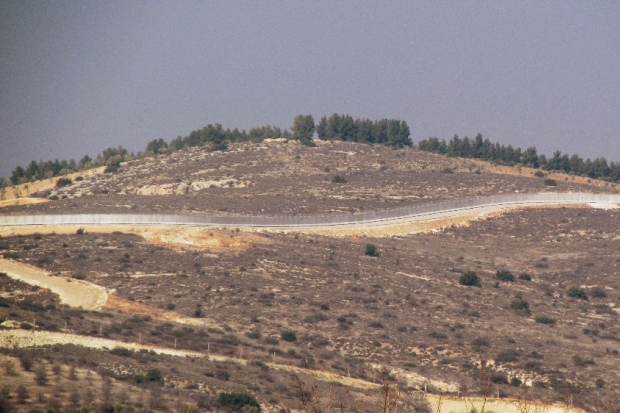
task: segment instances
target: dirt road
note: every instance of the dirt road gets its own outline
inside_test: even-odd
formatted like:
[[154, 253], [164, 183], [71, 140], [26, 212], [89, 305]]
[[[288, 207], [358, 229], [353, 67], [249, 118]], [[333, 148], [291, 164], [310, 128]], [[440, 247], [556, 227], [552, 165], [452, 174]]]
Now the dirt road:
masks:
[[87, 310], [99, 310], [104, 306], [107, 300], [107, 294], [104, 288], [87, 282], [68, 278], [55, 276], [43, 270], [36, 267], [4, 259], [0, 259], [0, 272], [4, 272], [10, 277], [27, 283], [33, 285], [48, 289], [59, 296], [61, 302], [73, 307], [81, 307]]

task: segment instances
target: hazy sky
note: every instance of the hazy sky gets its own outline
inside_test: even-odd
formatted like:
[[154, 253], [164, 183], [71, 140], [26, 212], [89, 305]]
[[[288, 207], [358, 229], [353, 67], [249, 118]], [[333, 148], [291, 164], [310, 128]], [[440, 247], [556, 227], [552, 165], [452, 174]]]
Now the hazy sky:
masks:
[[272, 1], [12, 1], [0, 0], [0, 176], [8, 177], [15, 166], [27, 164], [31, 159], [78, 158], [121, 144], [132, 151], [143, 150], [148, 140], [161, 137], [168, 141], [211, 123], [247, 129], [266, 124], [290, 127], [295, 114], [312, 114], [316, 119], [335, 112], [376, 119], [384, 117], [406, 119], [414, 141], [431, 136], [448, 139], [455, 133], [472, 137], [479, 132], [494, 141], [525, 147], [533, 145], [548, 155], [556, 148], [583, 156], [620, 161], [620, 3], [616, 1], [428, 1], [424, 2]]

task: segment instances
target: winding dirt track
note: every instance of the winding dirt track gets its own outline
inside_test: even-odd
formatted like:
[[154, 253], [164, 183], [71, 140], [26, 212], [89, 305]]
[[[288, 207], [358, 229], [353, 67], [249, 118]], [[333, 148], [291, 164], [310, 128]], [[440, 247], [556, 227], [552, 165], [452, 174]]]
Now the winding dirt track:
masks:
[[62, 277], [54, 276], [50, 273], [33, 266], [4, 259], [0, 259], [0, 272], [4, 272], [10, 277], [27, 283], [33, 285], [48, 289], [59, 296], [61, 302], [73, 307], [81, 307], [87, 310], [99, 310], [104, 306], [107, 300], [107, 294], [105, 288], [100, 286], [83, 281]]

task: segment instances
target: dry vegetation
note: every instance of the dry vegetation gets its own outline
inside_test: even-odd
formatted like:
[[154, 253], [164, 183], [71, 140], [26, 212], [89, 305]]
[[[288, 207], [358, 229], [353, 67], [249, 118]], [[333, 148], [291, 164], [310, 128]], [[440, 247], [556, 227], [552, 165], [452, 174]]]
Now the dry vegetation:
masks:
[[534, 170], [499, 167], [482, 162], [448, 157], [410, 149], [395, 150], [381, 145], [365, 145], [346, 142], [320, 142], [317, 147], [311, 148], [291, 142], [236, 143], [227, 152], [210, 152], [203, 148], [188, 148], [173, 154], [131, 161], [114, 174], [93, 175], [68, 186], [40, 191], [33, 196], [55, 200], [50, 203], [4, 207], [4, 213], [22, 213], [125, 212], [288, 214], [324, 213], [381, 209], [432, 200], [515, 192], [530, 193], [549, 191], [560, 192], [619, 192], [617, 187], [601, 182], [589, 183], [581, 178], [564, 175], [554, 176], [558, 186], [546, 186], [543, 179], [532, 176]]
[[[585, 208], [527, 208], [427, 232], [335, 237], [308, 233], [266, 233], [208, 229], [88, 228], [79, 236], [73, 228], [16, 230], [2, 229], [0, 252], [4, 257], [37, 266], [57, 277], [84, 280], [105, 287], [110, 297], [101, 312], [70, 308], [48, 291], [0, 275], [0, 333], [5, 337], [16, 329], [103, 338], [129, 344], [108, 350], [62, 343], [30, 349], [3, 348], [0, 360], [11, 380], [1, 384], [0, 402], [25, 411], [79, 411], [85, 406], [106, 411], [206, 411], [217, 409], [221, 392], [252, 394], [264, 409], [312, 409], [312, 395], [318, 395], [324, 412], [328, 400], [349, 410], [381, 411], [386, 385], [399, 411], [427, 411], [421, 391], [459, 395], [567, 402], [594, 412], [598, 401], [610, 412], [620, 391], [620, 330], [618, 326], [620, 242], [620, 211]], [[492, 171], [492, 166], [415, 151], [342, 143], [306, 148], [292, 143], [234, 144], [229, 152], [201, 152], [200, 148], [130, 163], [117, 174], [85, 179], [46, 196], [68, 197], [44, 204], [6, 208], [12, 213], [148, 211], [297, 213], [382, 208], [431, 199], [509, 192], [617, 190], [568, 179], [551, 188], [527, 173], [510, 175]], [[210, 181], [210, 186], [173, 195], [140, 195], [136, 192], [151, 190]], [[202, 357], [178, 357], [147, 350], [156, 347], [196, 352]], [[463, 286], [459, 280], [464, 272], [475, 271], [482, 288]], [[331, 182], [334, 175], [344, 176], [346, 183]], [[130, 343], [149, 347], [132, 352]]]

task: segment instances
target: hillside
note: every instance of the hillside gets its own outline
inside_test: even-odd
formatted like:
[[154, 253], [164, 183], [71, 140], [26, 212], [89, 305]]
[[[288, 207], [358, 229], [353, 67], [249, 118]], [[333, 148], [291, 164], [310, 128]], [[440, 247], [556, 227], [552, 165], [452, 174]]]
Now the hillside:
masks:
[[479, 161], [448, 157], [412, 149], [394, 149], [381, 145], [370, 145], [347, 142], [319, 141], [317, 147], [305, 147], [296, 141], [268, 140], [261, 143], [248, 142], [231, 144], [228, 151], [208, 151], [206, 147], [187, 148], [169, 155], [163, 155], [127, 162], [117, 173], [90, 175], [65, 187], [40, 190], [30, 196], [53, 201], [45, 204], [31, 204], [4, 208], [2, 213], [50, 213], [77, 212], [108, 213], [133, 211], [137, 213], [152, 212], [271, 214], [303, 214], [384, 209], [433, 200], [506, 193], [569, 192], [601, 192], [620, 193], [615, 186], [597, 181], [588, 183], [584, 178], [559, 174], [550, 175], [558, 186], [546, 186], [545, 179], [534, 177], [534, 169], [501, 167]]
[[[324, 403], [331, 391], [351, 412], [357, 403], [374, 412], [383, 379], [390, 389], [399, 388], [403, 411], [424, 411], [423, 392], [555, 402], [570, 402], [589, 411], [620, 393], [620, 332], [618, 328], [620, 224], [620, 210], [577, 205], [555, 208], [528, 208], [461, 220], [458, 226], [435, 221], [420, 232], [351, 233], [337, 237], [319, 233], [184, 228], [88, 227], [79, 235], [77, 227], [0, 227], [0, 252], [8, 259], [33, 265], [66, 282], [84, 281], [104, 287], [108, 294], [105, 307], [88, 311], [65, 306], [55, 294], [0, 276], [3, 352], [31, 393], [22, 406], [76, 409], [85, 404], [101, 407], [120, 403], [135, 411], [213, 409], [222, 390], [252, 394], [264, 408], [300, 408], [313, 383]], [[62, 188], [39, 189], [36, 195], [46, 203], [6, 206], [2, 214], [111, 212], [178, 212], [196, 214], [302, 214], [383, 209], [441, 199], [511, 193], [566, 192], [619, 193], [616, 186], [566, 175], [534, 176], [534, 170], [510, 168], [418, 151], [340, 142], [321, 142], [315, 149], [291, 142], [268, 141], [260, 143], [235, 143], [225, 152], [191, 148], [166, 155], [127, 162], [116, 173], [91, 175]], [[32, 350], [10, 348], [20, 342], [17, 332], [34, 328], [42, 334], [53, 332], [74, 341]], [[128, 349], [106, 350], [85, 338], [109, 339]], [[140, 383], [140, 374], [156, 368], [165, 382]], [[481, 287], [461, 285], [459, 279], [470, 270], [480, 278]], [[76, 395], [70, 392], [70, 371], [84, 380]], [[34, 362], [31, 374], [16, 364], [29, 356]], [[49, 372], [48, 384], [37, 384], [37, 368]], [[174, 349], [190, 351], [181, 358], [170, 354]], [[555, 179], [556, 186], [545, 185], [545, 179]], [[16, 385], [8, 389], [17, 401]], [[297, 378], [304, 384], [300, 397]]]

